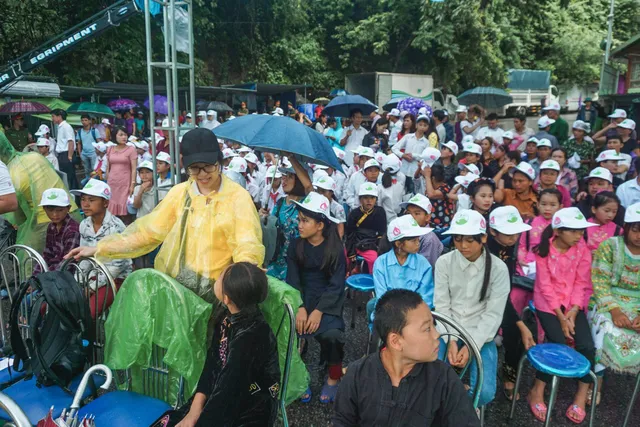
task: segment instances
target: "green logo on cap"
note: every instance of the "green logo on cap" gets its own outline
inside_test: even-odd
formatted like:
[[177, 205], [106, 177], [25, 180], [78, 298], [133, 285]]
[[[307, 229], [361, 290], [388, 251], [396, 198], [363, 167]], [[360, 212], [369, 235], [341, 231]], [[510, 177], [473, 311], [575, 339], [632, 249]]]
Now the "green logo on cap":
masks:
[[420, 197], [419, 196], [415, 196], [413, 197], [408, 201], [411, 202], [418, 202], [420, 201]]
[[52, 200], [54, 200], [58, 198], [58, 194], [54, 193], [50, 194], [47, 198], [47, 199]]
[[577, 220], [584, 220], [585, 217], [580, 213], [574, 218]]
[[464, 225], [469, 221], [466, 218], [462, 217], [458, 219], [455, 223], [458, 225]]
[[412, 218], [411, 222], [411, 226], [415, 227], [419, 227], [418, 223], [415, 221], [416, 220]]
[[311, 202], [311, 197], [307, 196], [303, 201], [302, 203], [305, 204], [307, 204]]
[[518, 222], [518, 219], [515, 214], [510, 214], [509, 218], [508, 218], [507, 222], [513, 224]]
[[367, 186], [366, 189], [368, 191], [372, 191], [375, 189], [371, 186]]
[[602, 173], [602, 171], [600, 170], [595, 170], [594, 172], [593, 170], [593, 175], [601, 175]]
[[86, 184], [84, 188], [87, 189], [89, 189], [93, 187], [93, 184], [90, 182]]

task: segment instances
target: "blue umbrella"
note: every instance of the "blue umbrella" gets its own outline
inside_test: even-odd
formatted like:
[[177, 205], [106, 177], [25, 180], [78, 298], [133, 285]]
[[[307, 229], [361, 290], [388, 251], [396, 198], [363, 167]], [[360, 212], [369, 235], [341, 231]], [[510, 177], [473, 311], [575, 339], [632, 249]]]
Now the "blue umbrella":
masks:
[[214, 133], [220, 138], [233, 141], [263, 151], [275, 153], [293, 153], [300, 157], [302, 161], [321, 164], [342, 171], [340, 163], [327, 139], [319, 132], [288, 117], [260, 115], [246, 115], [226, 122], [214, 129]]
[[334, 117], [349, 117], [352, 110], [357, 109], [361, 110], [363, 115], [368, 115], [372, 112], [377, 110], [379, 108], [367, 99], [359, 95], [346, 95], [344, 96], [338, 96], [326, 105], [323, 111], [327, 114]]

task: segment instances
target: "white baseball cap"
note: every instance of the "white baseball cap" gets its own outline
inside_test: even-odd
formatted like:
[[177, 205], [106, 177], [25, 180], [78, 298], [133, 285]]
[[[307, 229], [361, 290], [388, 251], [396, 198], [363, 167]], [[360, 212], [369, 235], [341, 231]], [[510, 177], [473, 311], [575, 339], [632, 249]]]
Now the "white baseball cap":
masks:
[[465, 209], [456, 213], [452, 219], [450, 229], [441, 234], [448, 235], [467, 235], [472, 236], [482, 234], [486, 234], [486, 222], [483, 216], [475, 210]]
[[207, 110], [206, 114], [207, 116], [211, 116], [216, 115], [215, 111], [211, 109], [209, 110]]
[[504, 207], [499, 207], [493, 210], [490, 215], [490, 227], [495, 230], [503, 234], [512, 235], [528, 231], [532, 229], [531, 225], [525, 224], [517, 208], [513, 206], [502, 206]]
[[424, 163], [425, 163], [429, 166], [431, 166], [441, 157], [441, 153], [438, 149], [431, 147], [426, 147], [421, 154], [420, 157]]
[[161, 141], [165, 140], [165, 138], [164, 136], [157, 133], [155, 133], [154, 136], [154, 140], [156, 145]]
[[186, 118], [192, 118], [192, 114], [191, 113], [187, 113], [186, 116]]
[[382, 169], [380, 164], [377, 160], [373, 159], [371, 159], [364, 163], [363, 171], [364, 170], [371, 167], [376, 167], [381, 170]]
[[463, 175], [457, 176], [455, 177], [455, 181], [460, 184], [465, 188], [467, 188], [470, 184], [472, 182], [479, 178], [479, 175], [472, 173], [468, 173], [467, 175], [461, 176]]
[[466, 145], [471, 143], [475, 143], [475, 139], [474, 139], [473, 135], [464, 135], [461, 141], [461, 145], [464, 147]]
[[572, 126], [573, 129], [577, 129], [582, 130], [585, 132], [590, 132], [590, 125], [587, 123], [581, 120], [575, 120]]
[[387, 228], [387, 237], [390, 243], [405, 238], [412, 238], [422, 236], [434, 230], [426, 227], [420, 227], [419, 225], [412, 216], [407, 214], [396, 218], [390, 222]]
[[326, 170], [319, 169], [313, 172], [312, 181], [314, 182], [322, 177], [327, 177], [329, 176]]
[[388, 114], [388, 116], [393, 116], [398, 117], [400, 116], [400, 112], [399, 109], [395, 108], [393, 108]]
[[514, 139], [515, 134], [511, 131], [507, 131], [503, 133], [503, 139]]
[[146, 151], [149, 149], [149, 146], [147, 142], [142, 140], [138, 140], [133, 142], [134, 146], [139, 149]]
[[234, 157], [238, 156], [236, 152], [229, 148], [227, 148], [222, 150], [223, 158], [224, 159], [231, 158], [229, 157]]
[[206, 112], [207, 111], [201, 110], [200, 111], [199, 110], [197, 114], [199, 117], [203, 117], [207, 115]]
[[323, 176], [321, 176], [316, 179], [314, 179], [313, 186], [317, 188], [320, 188], [325, 190], [336, 191], [337, 186], [335, 182], [332, 178], [327, 175]]
[[246, 146], [241, 146], [237, 151], [238, 153], [242, 153], [242, 152], [246, 153], [250, 153], [254, 151], [250, 148]]
[[560, 170], [560, 166], [558, 162], [554, 160], [550, 159], [542, 162], [540, 166], [540, 170], [554, 170], [559, 172]]
[[475, 143], [469, 143], [464, 145], [463, 146], [463, 152], [467, 152], [472, 153], [479, 155], [483, 154], [482, 153], [482, 149], [480, 145]]
[[453, 152], [454, 156], [458, 154], [458, 148], [457, 144], [453, 141], [449, 141], [445, 143], [442, 146], [447, 148]]
[[471, 173], [476, 175], [480, 175], [480, 172], [477, 166], [473, 164], [467, 164], [461, 163], [461, 165]]
[[430, 120], [429, 116], [424, 114], [420, 114], [416, 119], [416, 123], [421, 120], [426, 120], [428, 123]]
[[157, 161], [162, 161], [166, 163], [171, 163], [171, 159], [170, 155], [165, 152], [158, 152], [156, 156]]
[[607, 150], [603, 151], [597, 156], [596, 161], [597, 163], [609, 160], [616, 160], [618, 161], [623, 160], [619, 153], [618, 153], [614, 150]]
[[382, 165], [386, 157], [386, 156], [383, 152], [379, 151], [375, 153], [374, 159], [380, 163]]
[[268, 167], [265, 177], [265, 181], [268, 179], [278, 179], [282, 177], [282, 175], [275, 165], [271, 165], [273, 166]]
[[621, 109], [615, 109], [612, 114], [611, 114], [607, 117], [612, 118], [627, 118], [627, 114], [625, 110]]
[[67, 193], [64, 189], [56, 188], [46, 189], [42, 194], [41, 201], [39, 206], [49, 206], [66, 207], [71, 205], [71, 203]]
[[420, 116], [428, 116], [428, 111], [426, 107], [421, 107], [420, 109], [419, 107], [418, 114]]
[[517, 171], [522, 173], [529, 177], [531, 180], [535, 180], [536, 176], [536, 172], [530, 164], [526, 162], [520, 162], [516, 167], [514, 171], [514, 172]]
[[456, 110], [456, 113], [464, 113], [468, 112], [468, 107], [464, 105], [459, 105]]
[[382, 164], [382, 170], [385, 171], [389, 170], [392, 174], [398, 172], [401, 166], [401, 161], [396, 155], [392, 153], [384, 157]]
[[[325, 170], [329, 169], [329, 167], [325, 165], [309, 163], [309, 167], [314, 170]], [[245, 157], [246, 159], [246, 156]]]
[[425, 195], [418, 193], [406, 202], [401, 203], [400, 206], [402, 209], [406, 209], [410, 205], [414, 205], [422, 209], [429, 214], [433, 211], [433, 207], [429, 199]]
[[101, 124], [108, 126], [112, 125], [111, 124], [108, 118], [104, 118], [101, 120]]
[[401, 110], [400, 117], [400, 118], [404, 119], [404, 118], [408, 113], [409, 115], [409, 111], [403, 110], [402, 112]]
[[49, 147], [51, 145], [49, 140], [50, 139], [41, 137], [37, 139], [36, 146], [39, 147], [45, 146]]
[[231, 170], [240, 173], [245, 173], [247, 170], [247, 163], [245, 159], [241, 157], [237, 156], [232, 159], [227, 167], [228, 170]]
[[589, 174], [589, 175], [584, 179], [588, 181], [589, 179], [594, 178], [603, 179], [611, 183], [613, 182], [613, 176], [611, 172], [607, 169], [602, 167], [597, 167], [592, 170], [591, 170]]
[[71, 190], [70, 193], [76, 196], [89, 195], [103, 198], [110, 201], [111, 195], [111, 191], [110, 186], [106, 183], [102, 181], [91, 178], [85, 185], [82, 189], [78, 190]]
[[557, 103], [553, 103], [548, 106], [543, 108], [543, 111], [548, 111], [552, 110], [556, 111], [560, 111], [561, 109], [560, 105]]
[[552, 220], [552, 228], [555, 229], [561, 228], [578, 229], [583, 229], [594, 226], [598, 226], [598, 224], [588, 222], [583, 214], [577, 207], [570, 207], [561, 209], [554, 214]]
[[375, 156], [374, 150], [369, 147], [359, 146], [356, 150], [352, 150], [353, 154], [357, 154], [360, 156], [364, 156], [372, 158], [376, 157]]
[[636, 126], [636, 122], [630, 119], [625, 119], [620, 123], [616, 126], [623, 128], [633, 130], [635, 130]]
[[336, 156], [339, 160], [344, 160], [345, 158], [345, 154], [344, 150], [340, 149], [336, 147], [333, 147], [333, 150]]
[[361, 183], [358, 194], [359, 197], [364, 196], [371, 196], [378, 197], [378, 189], [375, 183], [366, 182], [362, 184]]
[[139, 170], [143, 168], [153, 171], [153, 164], [152, 162], [148, 160], [144, 160], [137, 166], [137, 170]]
[[136, 143], [138, 140], [138, 138], [134, 135], [132, 135], [128, 137], [128, 142]]
[[50, 128], [46, 125], [44, 124], [40, 125], [40, 126], [35, 134], [35, 136], [42, 136], [48, 133], [50, 133]]
[[537, 144], [539, 143], [539, 140], [535, 137], [533, 136], [529, 138], [526, 142], [527, 144], [532, 142]]
[[640, 222], [640, 202], [636, 202], [626, 208], [624, 219], [624, 222], [628, 224], [633, 223]]
[[91, 143], [94, 148], [102, 153], [105, 153], [106, 152], [108, 147], [107, 146], [104, 142], [99, 142], [95, 143]]
[[330, 204], [329, 200], [325, 197], [316, 192], [311, 192], [300, 202], [294, 201], [295, 204], [306, 210], [316, 213], [321, 214], [325, 217], [332, 222], [337, 223], [341, 222], [339, 220], [331, 216], [330, 211]]
[[547, 147], [551, 148], [552, 146], [552, 144], [550, 140], [546, 138], [540, 138], [537, 143], [537, 147]]
[[546, 116], [542, 116], [538, 121], [538, 127], [541, 129], [543, 129], [555, 123], [555, 120], [550, 118]]
[[245, 161], [255, 164], [259, 164], [257, 163], [259, 162], [257, 156], [252, 152], [248, 153], [244, 156]]

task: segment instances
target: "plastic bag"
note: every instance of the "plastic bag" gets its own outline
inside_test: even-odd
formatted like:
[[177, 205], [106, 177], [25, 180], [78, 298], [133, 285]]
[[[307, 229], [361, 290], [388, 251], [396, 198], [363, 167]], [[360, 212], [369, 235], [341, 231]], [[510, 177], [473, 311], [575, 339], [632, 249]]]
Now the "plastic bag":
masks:
[[573, 153], [575, 154], [569, 158], [568, 162], [567, 162], [569, 167], [573, 169], [579, 169], [581, 165], [580, 163], [581, 159], [579, 155], [577, 153]]
[[[7, 139], [4, 133], [0, 130], [0, 159], [7, 165], [14, 186], [19, 207], [17, 211], [4, 214], [4, 218], [12, 224], [18, 227], [16, 243], [28, 246], [41, 253], [44, 248], [46, 237], [46, 229], [50, 221], [40, 204], [42, 193], [46, 190], [52, 188], [60, 188], [68, 191], [63, 182], [49, 161], [41, 154], [33, 152], [29, 153], [17, 152]], [[71, 210], [73, 219], [80, 219], [77, 207], [72, 196], [69, 196], [71, 203]]]

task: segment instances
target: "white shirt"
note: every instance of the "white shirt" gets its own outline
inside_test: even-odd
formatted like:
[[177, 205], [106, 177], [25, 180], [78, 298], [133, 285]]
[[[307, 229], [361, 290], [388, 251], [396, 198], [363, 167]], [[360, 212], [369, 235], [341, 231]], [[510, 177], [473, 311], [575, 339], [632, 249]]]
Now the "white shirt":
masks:
[[347, 179], [346, 175], [339, 171], [335, 171], [330, 177], [335, 180], [336, 185], [336, 189], [334, 191], [335, 198], [339, 201], [343, 201], [344, 189]]
[[435, 266], [434, 306], [437, 312], [447, 316], [457, 322], [468, 331], [480, 349], [485, 343], [492, 341], [500, 326], [510, 289], [510, 281], [508, 269], [505, 263], [496, 256], [491, 255], [491, 269], [488, 289], [484, 301], [479, 302], [484, 275], [487, 251], [483, 250], [482, 255], [473, 263], [469, 261], [457, 250], [439, 256]]
[[50, 152], [49, 153], [47, 156], [45, 156], [47, 160], [51, 163], [55, 170], [59, 171], [59, 163], [57, 158], [56, 155]]
[[57, 133], [55, 151], [57, 153], [68, 153], [68, 142], [72, 140], [72, 147], [75, 152], [75, 134], [71, 125], [66, 122], [66, 120], [60, 123], [57, 128]]
[[463, 137], [467, 135], [472, 135], [475, 140], [479, 129], [477, 127], [473, 132], [469, 133], [468, 133], [464, 131], [464, 128], [469, 127], [473, 127], [477, 122], [478, 124], [479, 119], [472, 123], [466, 119], [461, 122], [460, 129], [463, 135]]
[[343, 136], [346, 135], [349, 130], [351, 130], [351, 135], [349, 136], [345, 145], [343, 148], [345, 152], [345, 157], [344, 162], [349, 166], [353, 165], [353, 160], [354, 154], [351, 152], [361, 146], [363, 139], [368, 132], [365, 128], [361, 126], [357, 129], [352, 125], [344, 129]]
[[400, 205], [403, 201], [406, 177], [402, 172], [398, 172], [395, 176], [392, 177], [392, 184], [389, 188], [385, 188], [382, 184], [378, 184], [379, 196], [378, 204], [385, 210], [387, 222], [388, 225], [392, 220], [396, 219], [401, 210]]
[[0, 196], [2, 196], [15, 193], [15, 189], [11, 179], [10, 174], [8, 168], [4, 162], [0, 161]]
[[351, 208], [353, 209], [357, 208], [360, 204], [358, 195], [360, 186], [366, 182], [366, 178], [363, 172], [359, 172], [352, 175], [347, 183], [345, 187], [344, 194], [345, 203]]
[[107, 157], [108, 156], [104, 155], [102, 157], [96, 156], [96, 158], [94, 162], [93, 169], [95, 171], [101, 170], [103, 174], [106, 174], [108, 167], [107, 169], [108, 162]]
[[[263, 187], [263, 191], [260, 204], [261, 204], [262, 208], [266, 209], [270, 213], [273, 209], [276, 204], [281, 198], [286, 196], [280, 185], [277, 191], [273, 192], [271, 185]], [[275, 202], [273, 199], [270, 195], [275, 195]]]
[[339, 220], [339, 223], [345, 223], [346, 221], [346, 215], [344, 209], [344, 207], [339, 203], [335, 200], [333, 199], [331, 200], [330, 209], [330, 214], [335, 218]]
[[[393, 146], [392, 151], [398, 158], [402, 158], [403, 154], [413, 154], [414, 160], [410, 162], [405, 159], [402, 159], [402, 163], [400, 171], [412, 179], [419, 166], [417, 158], [429, 145], [428, 139], [424, 136], [419, 139], [415, 136], [415, 132], [404, 136], [397, 144]], [[404, 153], [400, 150], [404, 149]]]
[[626, 165], [628, 170], [622, 173], [616, 174], [614, 175], [624, 181], [626, 179], [627, 173], [629, 169], [631, 166], [632, 159], [631, 155], [623, 153], [619, 153], [619, 154], [622, 159], [622, 160], [617, 163], [620, 165]]
[[398, 135], [402, 129], [402, 125], [403, 121], [398, 119], [395, 123], [390, 126], [391, 131], [390, 133], [389, 142], [389, 146], [391, 146], [395, 145], [398, 141]]
[[503, 145], [503, 135], [505, 131], [499, 127], [492, 129], [486, 126], [479, 129], [476, 139], [481, 140], [487, 137], [493, 138], [494, 145]]
[[637, 179], [630, 180], [620, 185], [617, 190], [616, 194], [620, 200], [623, 207], [627, 208], [635, 203], [640, 202], [640, 178], [635, 178]]
[[448, 141], [446, 141], [446, 130], [443, 123], [442, 125], [442, 123], [436, 126], [436, 132], [438, 136], [439, 142], [440, 146], [441, 145]]

